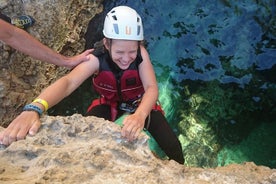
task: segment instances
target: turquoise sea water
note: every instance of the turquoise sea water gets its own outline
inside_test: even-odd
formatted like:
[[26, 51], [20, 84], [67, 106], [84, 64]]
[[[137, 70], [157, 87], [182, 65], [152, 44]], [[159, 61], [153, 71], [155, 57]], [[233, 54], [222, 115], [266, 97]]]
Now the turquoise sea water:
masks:
[[[182, 1], [178, 0], [171, 1], [167, 0], [162, 1], [152, 0], [110, 0], [105, 2], [105, 12], [109, 11], [113, 6], [122, 5], [127, 5], [136, 9], [143, 19], [146, 44], [156, 71], [160, 92], [160, 99], [169, 121], [181, 141], [186, 161], [185, 165], [204, 167], [222, 166], [232, 163], [241, 163], [247, 161], [252, 161], [259, 165], [265, 165], [276, 169], [276, 82], [276, 1], [268, 0], [259, 1], [255, 0], [209, 0], [205, 1], [195, 0]], [[81, 108], [78, 101], [73, 113], [80, 112], [88, 105], [83, 103]]]

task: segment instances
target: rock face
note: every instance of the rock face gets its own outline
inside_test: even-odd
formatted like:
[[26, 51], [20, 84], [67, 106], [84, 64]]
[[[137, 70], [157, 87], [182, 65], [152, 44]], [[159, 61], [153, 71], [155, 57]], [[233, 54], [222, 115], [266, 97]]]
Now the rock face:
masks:
[[59, 117], [46, 116], [42, 118], [42, 126], [38, 134], [32, 137], [29, 136], [24, 140], [16, 142], [6, 148], [0, 147], [0, 183], [16, 183], [20, 184], [31, 183], [93, 183], [97, 184], [102, 183], [169, 183], [194, 183], [198, 184], [209, 183], [219, 184], [220, 183], [241, 183], [245, 184], [264, 183], [276, 183], [276, 170], [272, 170], [266, 167], [257, 166], [252, 163], [246, 163], [242, 165], [233, 164], [226, 167], [221, 167], [213, 169], [193, 168], [188, 168], [174, 161], [162, 160], [155, 157], [147, 146], [147, 135], [141, 134], [137, 141], [131, 143], [124, 140], [120, 135], [120, 127], [114, 123], [95, 117], [82, 117], [80, 114], [66, 117]]
[[[0, 0], [0, 11], [4, 14], [10, 17], [26, 14], [32, 16], [36, 21], [34, 25], [27, 30], [32, 35], [46, 45], [67, 56], [73, 56], [83, 51], [85, 43], [84, 36], [89, 20], [102, 10], [101, 0], [97, 1], [67, 0], [58, 0], [44, 1], [36, 0], [32, 1], [24, 0], [21, 1], [17, 0], [14, 1]], [[40, 93], [40, 91], [69, 71], [66, 68], [60, 67], [33, 59], [23, 54], [0, 42], [0, 118], [1, 120], [0, 125], [7, 125], [22, 109], [25, 104], [31, 102], [32, 99]]]

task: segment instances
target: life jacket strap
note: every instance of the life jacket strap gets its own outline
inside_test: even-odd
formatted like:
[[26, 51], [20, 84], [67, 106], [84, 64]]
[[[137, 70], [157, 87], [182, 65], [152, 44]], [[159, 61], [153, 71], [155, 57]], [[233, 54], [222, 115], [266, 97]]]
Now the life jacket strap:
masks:
[[115, 121], [116, 117], [118, 113], [117, 106], [117, 102], [112, 102], [107, 100], [103, 97], [100, 97], [100, 98], [93, 100], [91, 104], [88, 108], [87, 111], [87, 113], [92, 110], [92, 108], [96, 107], [95, 106], [103, 104], [110, 105], [111, 109], [111, 121]]
[[153, 106], [152, 110], [159, 111], [164, 115], [165, 115], [165, 113], [162, 108], [160, 101], [158, 100], [156, 104]]
[[[115, 121], [116, 117], [117, 117], [118, 111], [117, 106], [118, 108], [118, 103], [116, 102], [112, 102], [107, 100], [103, 97], [100, 97], [100, 98], [93, 100], [90, 106], [88, 107], [87, 112], [88, 113], [93, 108], [98, 105], [104, 104], [109, 105], [110, 105], [111, 109], [111, 121]], [[157, 102], [154, 106], [153, 104], [152, 110], [156, 111], [160, 111], [164, 116], [165, 114], [165, 113], [162, 108], [162, 107], [159, 101], [157, 101]], [[123, 108], [122, 110], [124, 110]]]

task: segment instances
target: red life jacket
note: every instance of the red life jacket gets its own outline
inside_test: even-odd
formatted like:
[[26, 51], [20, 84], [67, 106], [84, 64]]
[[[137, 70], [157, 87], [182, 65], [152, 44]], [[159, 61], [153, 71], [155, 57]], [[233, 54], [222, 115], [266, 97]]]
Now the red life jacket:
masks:
[[[142, 97], [144, 90], [143, 85], [139, 76], [138, 67], [138, 63], [137, 59], [131, 64], [127, 70], [121, 70], [115, 71], [117, 66], [111, 66], [116, 65], [114, 62], [105, 60], [99, 58], [100, 64], [100, 69], [98, 74], [92, 78], [93, 87], [99, 94], [107, 100], [113, 102], [127, 102], [136, 100]], [[109, 64], [108, 62], [113, 62]]]

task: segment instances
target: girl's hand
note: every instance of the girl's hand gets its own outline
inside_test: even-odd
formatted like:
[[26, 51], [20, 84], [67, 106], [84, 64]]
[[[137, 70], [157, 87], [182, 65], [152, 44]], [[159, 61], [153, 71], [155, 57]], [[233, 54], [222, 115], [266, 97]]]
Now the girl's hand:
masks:
[[123, 127], [121, 132], [122, 136], [126, 138], [130, 141], [137, 139], [137, 138], [142, 130], [143, 130], [144, 126], [145, 119], [138, 115], [136, 115], [135, 113], [127, 116], [126, 116], [124, 120], [123, 121]]
[[15, 118], [3, 132], [0, 133], [0, 144], [9, 145], [13, 142], [15, 141], [24, 139], [28, 133], [33, 136], [34, 135], [36, 134], [41, 124], [39, 116], [37, 112], [31, 111], [23, 111], [20, 115]]

